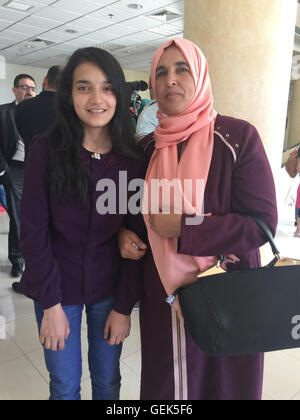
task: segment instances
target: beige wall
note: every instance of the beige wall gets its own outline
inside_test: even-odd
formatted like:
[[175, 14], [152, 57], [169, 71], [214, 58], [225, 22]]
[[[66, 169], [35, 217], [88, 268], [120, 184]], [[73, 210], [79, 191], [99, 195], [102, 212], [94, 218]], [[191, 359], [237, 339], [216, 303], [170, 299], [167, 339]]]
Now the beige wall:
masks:
[[293, 81], [293, 99], [291, 104], [290, 121], [290, 125], [288, 141], [288, 146], [291, 146], [295, 144], [300, 142], [300, 79], [298, 80]]
[[[124, 73], [125, 75], [126, 81], [138, 81], [142, 80], [148, 83], [149, 81], [150, 74], [145, 72], [141, 72], [130, 70], [128, 70], [124, 69]], [[148, 89], [147, 91], [141, 92], [139, 92], [139, 96], [140, 95], [142, 99], [150, 99], [150, 94]]]

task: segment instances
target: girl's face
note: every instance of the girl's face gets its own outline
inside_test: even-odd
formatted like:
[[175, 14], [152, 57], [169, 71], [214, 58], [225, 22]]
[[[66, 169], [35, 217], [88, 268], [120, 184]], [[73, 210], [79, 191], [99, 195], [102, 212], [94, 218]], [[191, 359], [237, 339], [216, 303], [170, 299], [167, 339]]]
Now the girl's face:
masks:
[[85, 128], [100, 129], [108, 125], [115, 113], [117, 101], [111, 84], [106, 74], [95, 64], [91, 62], [84, 62], [75, 69], [73, 76], [72, 99], [73, 105], [76, 113]]

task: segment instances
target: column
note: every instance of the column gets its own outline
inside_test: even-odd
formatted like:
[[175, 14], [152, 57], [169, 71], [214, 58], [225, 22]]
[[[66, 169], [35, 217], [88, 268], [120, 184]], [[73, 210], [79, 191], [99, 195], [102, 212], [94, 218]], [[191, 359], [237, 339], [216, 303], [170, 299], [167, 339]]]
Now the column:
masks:
[[288, 146], [292, 146], [300, 142], [300, 79], [293, 81], [293, 98], [291, 106], [290, 125], [290, 130], [289, 135]]
[[256, 126], [261, 136], [272, 167], [275, 172], [280, 167], [281, 161], [285, 130], [292, 59], [297, 6], [297, 0], [185, 0], [185, 22], [184, 37], [193, 41], [201, 48], [208, 60], [214, 95], [216, 109], [219, 113], [247, 120]]
[[[185, 18], [184, 37], [193, 41], [201, 48], [208, 61], [214, 96], [216, 110], [221, 114], [246, 120], [253, 124], [259, 131], [273, 171], [277, 190], [278, 203], [282, 195], [282, 175], [280, 171], [285, 133], [291, 72], [297, 9], [297, 0], [185, 0]], [[271, 260], [272, 255], [268, 246], [264, 246], [261, 251], [263, 265]]]

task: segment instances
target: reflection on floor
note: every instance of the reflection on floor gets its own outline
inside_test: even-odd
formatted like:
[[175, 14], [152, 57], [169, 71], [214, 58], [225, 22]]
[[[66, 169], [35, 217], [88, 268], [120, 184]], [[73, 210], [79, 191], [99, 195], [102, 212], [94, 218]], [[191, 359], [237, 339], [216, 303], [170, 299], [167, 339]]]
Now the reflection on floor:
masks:
[[[43, 353], [38, 337], [32, 302], [25, 297], [13, 293], [11, 287], [12, 280], [9, 274], [10, 268], [6, 257], [8, 217], [1, 214], [0, 219], [0, 400], [48, 400], [48, 375], [44, 364]], [[300, 400], [300, 395], [300, 350], [284, 351], [266, 354], [265, 365], [264, 390], [264, 399], [269, 400]], [[138, 310], [135, 309], [132, 316], [132, 330], [131, 335], [124, 344], [121, 362], [122, 383], [121, 392], [121, 399], [126, 400], [139, 399], [140, 367], [140, 340], [138, 320]], [[277, 244], [283, 255], [300, 259], [300, 238], [294, 238], [293, 233], [295, 229], [293, 225], [293, 209], [288, 209], [289, 214], [287, 220], [280, 224], [276, 238]], [[82, 334], [83, 360], [82, 399], [86, 400], [91, 399], [91, 393], [87, 359], [87, 351], [86, 328], [83, 320]]]

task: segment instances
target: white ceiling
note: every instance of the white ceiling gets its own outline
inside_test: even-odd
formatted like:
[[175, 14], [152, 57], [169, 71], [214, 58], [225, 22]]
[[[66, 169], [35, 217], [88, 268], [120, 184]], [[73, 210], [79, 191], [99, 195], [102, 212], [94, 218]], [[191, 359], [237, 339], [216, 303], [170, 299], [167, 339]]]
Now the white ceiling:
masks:
[[[9, 0], [0, 0], [0, 55], [4, 56], [7, 62], [12, 63], [47, 68], [55, 64], [64, 64], [68, 56], [78, 48], [89, 46], [99, 46], [112, 52], [124, 68], [140, 71], [149, 71], [152, 54], [168, 38], [183, 37], [184, 13], [184, 0], [21, 0], [17, 1], [33, 6], [26, 12], [17, 11], [4, 6]], [[171, 14], [180, 15], [168, 22], [148, 15], [165, 9]], [[128, 4], [137, 3], [144, 7], [137, 10], [128, 8]], [[30, 42], [34, 39], [39, 39], [47, 42]], [[77, 31], [76, 33], [67, 33], [69, 29]]]
[[[99, 46], [112, 52], [126, 70], [149, 71], [153, 53], [166, 39], [183, 36], [184, 20], [184, 0], [16, 0], [32, 6], [27, 12], [18, 11], [5, 7], [9, 0], [0, 0], [0, 56], [10, 63], [46, 68], [56, 64], [65, 64], [67, 57], [78, 48], [88, 46]], [[170, 21], [166, 22], [149, 15], [162, 10], [179, 15]], [[300, 32], [295, 37], [295, 51], [300, 52]], [[136, 10], [128, 8], [128, 4], [139, 3], [143, 8]], [[300, 30], [300, 4], [296, 23]], [[32, 42], [33, 39], [38, 39], [46, 42]], [[75, 30], [77, 33], [69, 33], [65, 30]]]

